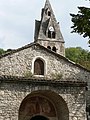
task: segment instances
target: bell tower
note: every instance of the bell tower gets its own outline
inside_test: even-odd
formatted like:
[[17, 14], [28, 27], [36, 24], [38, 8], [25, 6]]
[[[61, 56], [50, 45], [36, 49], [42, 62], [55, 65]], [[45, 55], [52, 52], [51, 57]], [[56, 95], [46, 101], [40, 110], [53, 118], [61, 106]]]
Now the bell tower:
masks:
[[56, 19], [54, 14], [50, 3], [49, 0], [46, 0], [46, 2], [44, 8], [42, 10], [41, 15], [41, 19], [40, 21], [36, 20], [35, 23], [35, 29], [34, 42], [36, 42], [49, 49], [55, 52], [64, 56], [65, 54], [65, 50], [64, 43], [65, 43], [62, 35], [60, 29], [59, 24]]

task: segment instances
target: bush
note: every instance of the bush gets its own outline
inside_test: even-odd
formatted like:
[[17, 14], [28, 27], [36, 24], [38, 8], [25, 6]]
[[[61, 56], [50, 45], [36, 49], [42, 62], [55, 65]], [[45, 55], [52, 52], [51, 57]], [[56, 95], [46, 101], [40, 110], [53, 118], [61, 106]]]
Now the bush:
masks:
[[32, 75], [31, 71], [28, 71], [24, 73], [24, 77], [29, 78], [33, 77], [33, 73]]

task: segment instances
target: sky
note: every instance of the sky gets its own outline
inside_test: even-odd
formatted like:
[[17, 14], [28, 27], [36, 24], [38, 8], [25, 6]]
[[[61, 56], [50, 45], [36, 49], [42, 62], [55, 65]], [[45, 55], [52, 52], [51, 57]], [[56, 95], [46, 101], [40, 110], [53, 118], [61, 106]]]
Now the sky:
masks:
[[[40, 20], [41, 18], [41, 10], [44, 6], [46, 0], [0, 0], [0, 48], [2, 48], [6, 50], [9, 49], [16, 49], [21, 47], [34, 41], [34, 35], [35, 19]], [[70, 28], [72, 25], [70, 14], [70, 13], [74, 13], [77, 14], [78, 10], [77, 6], [83, 6], [90, 7], [90, 2], [85, 0], [50, 0], [51, 5], [53, 9], [55, 16], [60, 25], [60, 29], [64, 38], [65, 42], [65, 47], [81, 47], [84, 49], [90, 50], [90, 48], [87, 43], [88, 42], [88, 38], [84, 38], [78, 34], [76, 33], [71, 33], [72, 29]]]

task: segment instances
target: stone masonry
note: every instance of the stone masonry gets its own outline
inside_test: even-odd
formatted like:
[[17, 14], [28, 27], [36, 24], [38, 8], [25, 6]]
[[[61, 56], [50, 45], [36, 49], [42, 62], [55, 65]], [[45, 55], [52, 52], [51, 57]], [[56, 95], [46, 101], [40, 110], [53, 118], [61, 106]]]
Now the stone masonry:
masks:
[[[25, 97], [29, 94], [30, 94], [34, 91], [43, 91], [43, 90], [47, 91], [51, 91], [61, 96], [66, 103], [68, 107], [69, 114], [69, 118], [67, 117], [63, 118], [63, 120], [85, 120], [86, 116], [86, 110], [85, 93], [86, 81], [88, 81], [90, 77], [89, 71], [71, 62], [67, 59], [62, 56], [55, 53], [45, 48], [38, 44], [34, 43], [12, 52], [5, 55], [0, 58], [0, 75], [2, 76], [0, 82], [1, 80], [0, 89], [0, 120], [24, 120], [18, 118], [20, 105]], [[33, 63], [35, 59], [40, 58], [44, 60], [45, 64], [45, 76], [34, 76], [33, 73]], [[56, 80], [55, 76], [52, 75], [59, 75], [57, 74], [62, 75], [62, 76]], [[57, 101], [53, 95], [52, 99], [55, 101], [56, 100], [55, 105], [56, 107], [57, 103]], [[26, 76], [27, 73], [32, 73], [32, 76]], [[41, 83], [37, 83], [37, 79], [42, 81]], [[21, 77], [25, 78], [20, 81], [19, 80], [20, 76]], [[65, 111], [64, 109], [60, 110], [59, 111], [57, 107], [57, 112], [60, 111]], [[58, 119], [61, 119], [60, 116], [57, 116]], [[47, 81], [46, 85], [43, 81]], [[61, 81], [61, 86], [60, 84], [56, 82], [60, 82]], [[62, 116], [65, 116], [64, 113], [62, 113]], [[18, 79], [14, 78], [15, 75]], [[50, 80], [51, 82], [52, 83], [48, 83]], [[64, 82], [67, 81], [66, 85]], [[11, 76], [11, 78], [7, 78], [10, 76]], [[48, 92], [44, 95], [46, 96]], [[62, 83], [64, 83], [64, 85], [62, 85]], [[48, 97], [51, 95], [52, 97], [51, 93]], [[3, 76], [7, 76], [7, 77], [5, 77]], [[69, 84], [72, 83], [71, 85]]]
[[[38, 82], [36, 81], [33, 85], [31, 81], [27, 82], [26, 82], [22, 80], [22, 82], [18, 82], [19, 80], [16, 82], [15, 83], [15, 79], [11, 82], [7, 80], [5, 81], [3, 80], [0, 84], [0, 120], [20, 120], [18, 119], [19, 115], [19, 110], [21, 103], [25, 97], [34, 91], [45, 91], [48, 93], [44, 95], [47, 96], [50, 91], [51, 91], [55, 93], [55, 94], [59, 94], [65, 101], [67, 104], [69, 112], [69, 116], [69, 120], [85, 120], [86, 116], [85, 107], [86, 106], [85, 101], [85, 88], [84, 86], [80, 87], [81, 86], [71, 87], [73, 86], [66, 87], [61, 85], [61, 88], [60, 85], [55, 85], [57, 86], [52, 85], [51, 83], [47, 85], [40, 85], [40, 83], [36, 84], [36, 85], [34, 84]], [[59, 106], [58, 99], [55, 97], [53, 97], [54, 101], [56, 102], [55, 104]], [[65, 110], [63, 107], [62, 112], [63, 113], [64, 111], [64, 117], [68, 117], [66, 116], [65, 115]], [[49, 95], [50, 99], [52, 98], [52, 94], [50, 93]], [[67, 120], [68, 118], [64, 118], [64, 120]], [[58, 112], [60, 113], [59, 110]]]
[[78, 81], [76, 80], [83, 81], [87, 81], [87, 83], [90, 78], [90, 72], [82, 67], [79, 67], [81, 66], [74, 64], [76, 63], [71, 62], [67, 59], [62, 56], [60, 56], [57, 54], [40, 46], [39, 44], [31, 44], [27, 46], [21, 50], [22, 49], [19, 49], [12, 54], [12, 53], [9, 54], [0, 58], [0, 75], [4, 75], [17, 76], [26, 76], [24, 75], [28, 72], [31, 72], [33, 75], [33, 61], [34, 63], [35, 59], [40, 58], [44, 60], [45, 64], [45, 75], [44, 77], [50, 78], [55, 77], [51, 75], [57, 73], [62, 75], [62, 79], [68, 79], [69, 82], [69, 80]]
[[65, 58], [65, 55], [64, 40], [60, 30], [59, 25], [57, 22], [50, 4], [49, 0], [46, 0], [45, 6], [42, 10], [41, 19], [41, 21], [36, 21], [35, 31], [34, 42], [18, 49], [12, 51], [0, 56], [0, 120], [36, 120], [36, 118], [38, 118], [42, 120], [86, 120], [87, 116], [86, 111], [86, 106], [90, 106], [90, 71], [79, 65]]

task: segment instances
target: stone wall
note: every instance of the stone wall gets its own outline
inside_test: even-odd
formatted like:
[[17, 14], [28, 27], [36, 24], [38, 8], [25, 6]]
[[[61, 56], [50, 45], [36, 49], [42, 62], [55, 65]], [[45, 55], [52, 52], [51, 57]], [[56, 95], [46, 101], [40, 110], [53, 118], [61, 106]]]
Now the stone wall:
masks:
[[[0, 76], [4, 75], [11, 76], [21, 76], [26, 77], [27, 74], [28, 72], [31, 76], [28, 77], [37, 77], [33, 75], [32, 75], [34, 72], [34, 61], [38, 58], [42, 59], [44, 61], [45, 67], [45, 72], [44, 76], [36, 76], [42, 78], [40, 77], [47, 79], [47, 80], [50, 79], [54, 80], [57, 75], [61, 75], [61, 78], [59, 78], [56, 80], [63, 81], [87, 81], [89, 85], [90, 76], [90, 72], [79, 66], [74, 63], [73, 63], [62, 56], [61, 56], [43, 48], [38, 45], [31, 45], [31, 46], [21, 50], [18, 50], [12, 53], [7, 55], [0, 58]], [[81, 87], [60, 87], [44, 86], [28, 84], [22, 84], [22, 82], [18, 84], [19, 83], [6, 83], [2, 82], [1, 84], [0, 82], [0, 120], [18, 120], [18, 114], [20, 105], [23, 99], [29, 94], [33, 91], [44, 90], [51, 90], [60, 95], [65, 101], [68, 107], [69, 111], [69, 119], [72, 120], [85, 120], [86, 114], [85, 110], [86, 105], [85, 98], [86, 97], [84, 91], [85, 93], [85, 88]], [[89, 93], [86, 95], [89, 96], [90, 96]], [[89, 105], [89, 101], [87, 102]]]
[[64, 43], [63, 43], [60, 41], [50, 40], [52, 41], [48, 40], [44, 41], [46, 40], [38, 40], [37, 42], [41, 45], [47, 48], [49, 46], [50, 46], [52, 51], [54, 46], [56, 47], [56, 52], [61, 55], [64, 56], [65, 56], [65, 50]]
[[66, 80], [66, 79], [71, 80], [69, 79], [76, 81], [74, 80], [87, 81], [87, 83], [90, 79], [90, 72], [89, 72], [86, 70], [85, 70], [71, 62], [70, 63], [68, 59], [67, 61], [64, 57], [61, 57], [58, 55], [53, 54], [55, 53], [49, 52], [46, 50], [39, 47], [41, 46], [36, 46], [34, 45], [29, 48], [25, 49], [24, 49], [20, 51], [14, 53], [1, 58], [0, 61], [0, 75], [4, 75], [19, 76], [25, 76], [26, 73], [31, 72], [32, 72], [33, 75], [34, 69], [34, 63], [35, 59], [39, 57], [39, 58], [43, 59], [43, 60], [45, 64], [45, 75], [42, 77], [46, 77], [52, 79], [53, 75], [57, 74], [61, 74], [63, 79]]
[[[50, 99], [52, 98], [56, 105], [54, 106], [56, 107], [58, 106], [62, 108], [62, 114], [64, 111], [64, 118], [67, 117], [66, 114], [65, 109], [61, 106], [59, 106], [60, 103], [58, 97], [55, 97], [55, 94], [60, 95], [62, 98], [66, 103], [68, 107], [69, 113], [69, 120], [85, 120], [86, 115], [85, 108], [85, 88], [83, 87], [60, 87], [58, 86], [56, 87], [48, 85], [46, 86], [43, 85], [43, 86], [39, 84], [40, 85], [36, 85], [29, 83], [15, 83], [3, 82], [1, 83], [0, 84], [0, 120], [20, 120], [18, 119], [19, 113], [19, 109], [22, 102], [25, 97], [31, 93], [36, 91], [40, 92], [41, 91], [47, 91], [43, 95], [47, 96], [47, 94]], [[60, 115], [60, 111], [58, 111], [59, 113]], [[60, 120], [59, 116], [58, 115], [59, 120]]]

